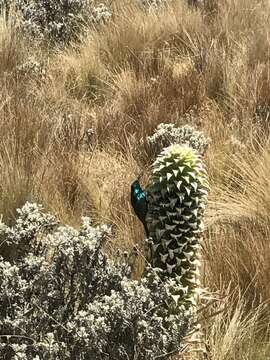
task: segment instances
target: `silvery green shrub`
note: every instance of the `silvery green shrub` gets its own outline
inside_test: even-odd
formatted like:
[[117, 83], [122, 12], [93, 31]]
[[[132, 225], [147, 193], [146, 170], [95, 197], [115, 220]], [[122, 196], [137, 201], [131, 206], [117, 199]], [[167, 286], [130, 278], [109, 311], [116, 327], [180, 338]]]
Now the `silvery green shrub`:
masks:
[[[138, 0], [139, 2], [144, 8], [149, 9], [157, 9], [167, 5], [172, 1], [168, 0]], [[204, 5], [204, 1], [202, 0], [187, 0], [187, 4], [191, 6], [197, 7], [201, 7]]]
[[205, 153], [208, 147], [209, 143], [209, 139], [205, 137], [203, 133], [194, 129], [192, 126], [186, 125], [179, 127], [172, 123], [160, 123], [157, 127], [153, 135], [146, 138], [146, 145], [151, 154], [155, 157], [161, 152], [163, 148], [167, 147], [173, 144], [185, 145], [193, 149], [201, 155]]
[[140, 4], [147, 9], [157, 9], [167, 4], [167, 0], [140, 0]]
[[56, 1], [52, 0], [2, 0], [1, 8], [4, 9], [9, 16], [16, 14], [21, 18], [21, 26], [17, 29], [25, 34], [25, 35], [33, 37], [44, 38], [58, 42], [68, 42], [79, 30], [80, 25], [82, 21], [82, 14], [87, 2], [86, 0], [60, 0]]
[[32, 58], [28, 58], [25, 62], [18, 66], [17, 67], [17, 74], [21, 76], [36, 79], [40, 81], [45, 80], [46, 74], [46, 67], [40, 62]]
[[[18, 217], [13, 226], [0, 223], [0, 359], [62, 359], [121, 360], [170, 359], [181, 347], [182, 340], [189, 328], [189, 315], [183, 311], [173, 314], [169, 311], [172, 291], [174, 287], [173, 278], [162, 282], [158, 272], [149, 267], [140, 281], [130, 279], [131, 268], [125, 257], [119, 255], [111, 261], [103, 250], [104, 242], [113, 241], [110, 226], [93, 226], [89, 218], [83, 218], [79, 230], [68, 226], [60, 226], [54, 217], [44, 213], [39, 205], [27, 203], [22, 209], [18, 210]], [[8, 256], [8, 252], [1, 252], [3, 244], [11, 248], [22, 249], [13, 256]]]
[[0, 10], [5, 11], [8, 15], [11, 11], [18, 14], [21, 19], [21, 26], [17, 29], [28, 37], [50, 40], [55, 43], [66, 43], [78, 36], [83, 25], [90, 23], [95, 24], [104, 23], [108, 21], [112, 14], [108, 7], [103, 4], [101, 4], [94, 6], [90, 0], [4, 0], [0, 0]]
[[92, 24], [96, 24], [105, 23], [110, 20], [112, 16], [112, 12], [105, 4], [101, 3], [96, 6], [95, 6], [91, 9], [91, 13], [90, 20]]

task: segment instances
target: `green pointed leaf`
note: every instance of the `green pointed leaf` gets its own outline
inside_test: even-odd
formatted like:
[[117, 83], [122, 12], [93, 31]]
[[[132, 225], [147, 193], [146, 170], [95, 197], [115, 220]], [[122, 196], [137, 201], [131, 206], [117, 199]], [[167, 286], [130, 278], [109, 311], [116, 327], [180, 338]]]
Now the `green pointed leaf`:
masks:
[[185, 221], [181, 221], [173, 219], [175, 220], [172, 221], [174, 224], [181, 225], [185, 224]]
[[193, 229], [197, 229], [198, 227], [198, 223], [196, 222], [192, 223], [189, 223], [189, 226]]
[[175, 229], [176, 227], [176, 225], [175, 224], [171, 225], [169, 224], [165, 224], [165, 229], [171, 231]]
[[181, 275], [185, 275], [189, 270], [190, 269], [186, 269], [182, 267], [181, 270]]
[[182, 234], [172, 234], [171, 232], [170, 236], [174, 239], [177, 240], [182, 238]]
[[179, 299], [180, 299], [180, 295], [172, 295], [172, 298], [176, 305], [178, 305]]
[[195, 203], [197, 207], [199, 203], [199, 197], [197, 196], [192, 197], [191, 198]]
[[166, 261], [168, 257], [168, 254], [160, 254], [161, 262], [165, 264], [166, 264]]
[[192, 215], [182, 215], [182, 217], [185, 221], [189, 221], [192, 217]]
[[182, 177], [188, 185], [189, 184], [190, 184], [191, 181], [190, 180], [189, 176], [184, 176]]
[[174, 198], [170, 199], [170, 206], [173, 210], [178, 200], [177, 198]]
[[167, 270], [169, 274], [172, 274], [173, 270], [174, 269], [176, 265], [175, 264], [171, 265], [167, 263]]
[[197, 179], [197, 174], [194, 172], [191, 171], [186, 173], [189, 175], [195, 180]]
[[186, 209], [180, 208], [182, 207], [177, 207], [176, 210], [179, 215], [183, 214], [181, 213]]
[[153, 252], [155, 253], [160, 245], [161, 244], [153, 244], [152, 247]]
[[166, 215], [169, 217], [173, 217], [177, 216], [178, 213], [177, 212], [167, 211], [166, 210]]
[[191, 210], [191, 214], [193, 214], [196, 218], [198, 215], [198, 209], [193, 209]]
[[155, 232], [156, 234], [157, 239], [159, 239], [163, 236], [166, 231], [165, 229], [161, 229], [157, 228]]
[[183, 204], [189, 208], [192, 206], [192, 202], [191, 201], [189, 202], [184, 202]]
[[183, 253], [187, 259], [189, 262], [190, 260], [194, 255], [194, 253], [192, 252], [183, 252]]
[[167, 216], [159, 216], [158, 219], [162, 222], [164, 222], [167, 218]]
[[181, 166], [180, 165], [179, 170], [182, 174], [185, 168], [185, 166]]
[[184, 188], [188, 196], [190, 195], [191, 191], [191, 189], [185, 186]]
[[180, 181], [176, 181], [174, 182], [178, 190], [180, 191], [182, 183], [182, 181], [178, 180]]
[[166, 165], [162, 164], [161, 164], [158, 169], [158, 171], [162, 171], [165, 167], [166, 169]]
[[167, 240], [169, 239], [161, 239], [161, 243], [164, 249], [167, 250], [168, 247], [172, 241], [171, 239]]
[[189, 227], [188, 229], [180, 228], [179, 231], [183, 233], [186, 233], [190, 231]]
[[185, 193], [183, 193], [177, 192], [177, 195], [181, 203], [182, 201], [183, 203], [183, 201], [185, 197]]

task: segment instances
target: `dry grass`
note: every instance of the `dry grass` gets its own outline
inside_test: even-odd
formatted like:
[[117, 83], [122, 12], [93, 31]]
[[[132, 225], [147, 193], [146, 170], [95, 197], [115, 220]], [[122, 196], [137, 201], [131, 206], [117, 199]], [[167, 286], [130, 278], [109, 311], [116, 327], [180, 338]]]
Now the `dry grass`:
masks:
[[[206, 221], [207, 226], [204, 248], [204, 284], [212, 291], [227, 294], [223, 289], [234, 289], [235, 295], [214, 306], [213, 311], [224, 311], [208, 320], [206, 328], [207, 343], [206, 360], [268, 360], [270, 349], [262, 336], [269, 314], [270, 249], [269, 204], [270, 183], [269, 178], [270, 162], [268, 121], [270, 105], [269, 85], [270, 63], [269, 25], [270, 9], [268, 1], [243, 0], [205, 1], [205, 8], [189, 7], [186, 1], [174, 0], [158, 12], [145, 12], [130, 0], [112, 2], [115, 14], [112, 22], [95, 30], [89, 29], [79, 44], [73, 44], [63, 50], [53, 51], [18, 38], [13, 24], [0, 20], [0, 212], [9, 220], [15, 215], [15, 209], [28, 200], [38, 201], [55, 214], [64, 222], [77, 225], [82, 215], [89, 215], [97, 222], [109, 222], [115, 226], [115, 247], [130, 247], [134, 244], [141, 246], [143, 230], [130, 208], [129, 197], [130, 184], [142, 170], [146, 180], [149, 164], [143, 143], [145, 136], [150, 135], [160, 122], [174, 122], [180, 125], [187, 121], [205, 132], [212, 140], [206, 159], [211, 183], [211, 196]], [[30, 58], [40, 61], [46, 66], [46, 75], [42, 80], [33, 75], [22, 75], [17, 68]], [[95, 132], [88, 139], [86, 133], [91, 127]], [[185, 116], [192, 110], [195, 115]]]
[[268, 326], [268, 319], [261, 320], [265, 313], [265, 304], [254, 307], [247, 314], [245, 298], [235, 293], [227, 297], [211, 308], [211, 311], [216, 311], [217, 315], [212, 318], [206, 320], [205, 358], [213, 360], [238, 360], [267, 359], [270, 350], [269, 341], [269, 335], [265, 334], [265, 330]]

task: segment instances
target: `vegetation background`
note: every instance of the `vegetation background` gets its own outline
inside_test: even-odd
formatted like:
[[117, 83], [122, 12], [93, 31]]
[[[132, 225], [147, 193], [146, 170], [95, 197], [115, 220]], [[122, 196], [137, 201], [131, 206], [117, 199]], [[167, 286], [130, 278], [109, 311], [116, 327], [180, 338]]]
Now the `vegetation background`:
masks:
[[[210, 200], [206, 216], [206, 228], [203, 246], [202, 284], [211, 294], [201, 320], [204, 337], [202, 343], [188, 349], [193, 359], [197, 346], [201, 349], [200, 353], [208, 360], [270, 360], [269, 330], [270, 300], [270, 153], [269, 130], [270, 100], [270, 4], [268, 0], [209, 0], [201, 1], [171, 0], [157, 10], [144, 8], [134, 0], [115, 0], [108, 3], [113, 15], [109, 22], [96, 26], [86, 26], [80, 38], [66, 46], [53, 46], [44, 40], [33, 41], [19, 35], [15, 20], [0, 19], [0, 212], [5, 220], [12, 222], [16, 208], [20, 207], [28, 200], [42, 203], [48, 211], [58, 216], [63, 223], [78, 225], [81, 215], [89, 215], [98, 223], [114, 223], [115, 247], [130, 248], [135, 245], [142, 250], [143, 230], [130, 205], [130, 184], [142, 171], [146, 181], [150, 163], [145, 146], [145, 137], [152, 135], [158, 124], [172, 122], [180, 126], [190, 124], [203, 132], [212, 140], [205, 159], [209, 173], [211, 187]], [[142, 252], [135, 276], [139, 276], [143, 261]]]

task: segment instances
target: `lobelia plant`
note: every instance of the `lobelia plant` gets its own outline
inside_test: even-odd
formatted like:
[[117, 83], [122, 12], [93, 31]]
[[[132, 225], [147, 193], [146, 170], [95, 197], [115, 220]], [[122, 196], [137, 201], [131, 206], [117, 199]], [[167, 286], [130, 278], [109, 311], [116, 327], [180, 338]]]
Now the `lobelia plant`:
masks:
[[198, 278], [200, 264], [199, 259], [200, 239], [203, 226], [202, 219], [207, 200], [208, 186], [207, 174], [201, 158], [198, 152], [190, 147], [174, 144], [164, 148], [153, 164], [153, 169], [149, 184], [146, 189], [148, 208], [146, 219], [150, 238], [148, 242], [148, 260], [153, 268], [157, 268], [161, 277], [165, 280], [169, 278], [174, 280], [174, 287], [172, 287], [172, 300], [170, 305], [172, 310], [187, 309], [192, 309], [191, 305], [195, 303], [195, 295], [199, 285]]

